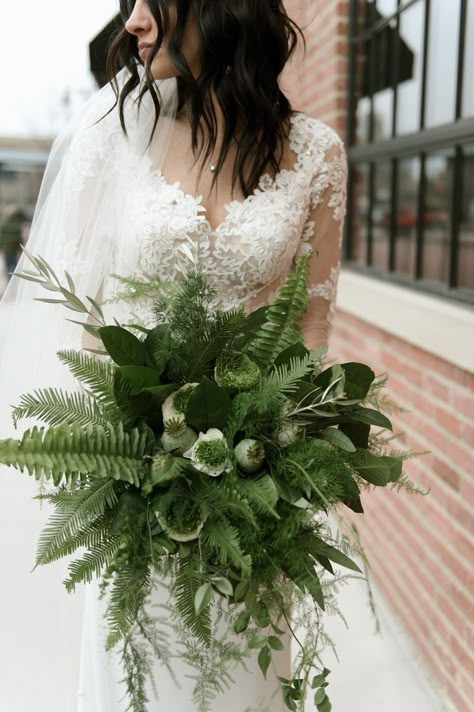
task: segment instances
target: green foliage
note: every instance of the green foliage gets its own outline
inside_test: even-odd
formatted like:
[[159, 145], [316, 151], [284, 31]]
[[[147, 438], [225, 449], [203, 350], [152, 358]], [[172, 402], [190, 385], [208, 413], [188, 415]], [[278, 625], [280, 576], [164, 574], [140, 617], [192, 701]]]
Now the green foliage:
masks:
[[201, 642], [208, 644], [211, 639], [211, 624], [209, 607], [205, 606], [197, 612], [195, 606], [196, 596], [203, 583], [203, 577], [199, 559], [193, 555], [185, 558], [178, 557], [175, 585], [176, 606], [183, 620], [189, 627], [194, 636]]
[[80, 382], [86, 386], [89, 393], [102, 407], [108, 416], [109, 421], [114, 422], [119, 419], [119, 412], [116, 406], [114, 398], [113, 389], [115, 366], [109, 362], [88, 355], [81, 351], [68, 350], [58, 351], [58, 357], [61, 362], [68, 366], [73, 376]]
[[99, 425], [108, 423], [107, 415], [96, 400], [83, 393], [66, 393], [60, 390], [52, 388], [35, 390], [33, 394], [26, 394], [22, 396], [19, 404], [12, 412], [15, 428], [19, 419], [27, 417], [37, 417], [52, 426], [64, 424], [69, 425], [77, 424], [84, 425], [92, 424]]
[[294, 272], [290, 273], [284, 286], [280, 288], [276, 297], [266, 312], [266, 320], [251, 343], [247, 348], [249, 355], [257, 361], [264, 369], [272, 365], [278, 355], [286, 348], [291, 346], [301, 338], [301, 322], [308, 300], [306, 285], [309, 267], [309, 255], [298, 257]]

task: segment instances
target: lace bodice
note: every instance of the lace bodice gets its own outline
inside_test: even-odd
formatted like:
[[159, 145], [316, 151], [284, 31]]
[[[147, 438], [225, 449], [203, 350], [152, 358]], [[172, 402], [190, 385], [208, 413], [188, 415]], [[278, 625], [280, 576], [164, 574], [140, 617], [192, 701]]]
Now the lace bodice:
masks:
[[[210, 283], [217, 290], [216, 305], [227, 310], [242, 307], [249, 310], [267, 303], [284, 280], [297, 254], [313, 248], [316, 252], [312, 259], [310, 274], [311, 303], [305, 316], [305, 331], [323, 343], [333, 317], [340, 262], [341, 237], [346, 205], [347, 163], [342, 141], [335, 131], [319, 120], [297, 112], [291, 119], [290, 148], [297, 157], [293, 169], [283, 169], [273, 178], [266, 174], [261, 177], [258, 188], [243, 201], [234, 200], [227, 204], [225, 220], [213, 230], [207, 218], [201, 195], [196, 197], [184, 192], [179, 182], [170, 184], [159, 170], [154, 169], [150, 161], [144, 164], [129, 193], [128, 212], [135, 236], [134, 262], [129, 271], [136, 277], [169, 280], [175, 277], [183, 260], [183, 253], [179, 248], [184, 244], [191, 247], [198, 269], [206, 274]], [[144, 299], [135, 303], [132, 308], [134, 315], [150, 326], [153, 322], [151, 303]], [[106, 296], [112, 293], [112, 286], [108, 285]]]

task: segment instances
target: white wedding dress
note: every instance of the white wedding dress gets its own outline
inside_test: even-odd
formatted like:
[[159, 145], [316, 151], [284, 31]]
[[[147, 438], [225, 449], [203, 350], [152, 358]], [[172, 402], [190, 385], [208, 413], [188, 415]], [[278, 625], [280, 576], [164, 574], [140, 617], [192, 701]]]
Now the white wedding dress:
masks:
[[[213, 230], [199, 199], [184, 192], [178, 183], [170, 184], [150, 160], [140, 163], [123, 205], [131, 230], [127, 259], [129, 275], [172, 279], [178, 270], [179, 246], [192, 240], [197, 264], [217, 291], [216, 303], [226, 310], [242, 306], [248, 310], [267, 303], [285, 278], [296, 255], [313, 247], [319, 253], [312, 258], [310, 274], [311, 302], [304, 320], [306, 342], [312, 347], [326, 342], [334, 312], [346, 194], [347, 165], [343, 144], [333, 129], [319, 121], [297, 112], [291, 119], [290, 147], [296, 160], [292, 169], [281, 170], [274, 179], [264, 174], [256, 191], [245, 200], [228, 203], [225, 220]], [[64, 592], [61, 582], [67, 573], [65, 561], [31, 572], [37, 539], [50, 511], [30, 498], [37, 493], [37, 484], [13, 470], [0, 467], [0, 556], [2, 575], [0, 590], [0, 710], [7, 712], [124, 712], [128, 705], [121, 699], [123, 691], [118, 683], [122, 673], [114, 656], [103, 653], [103, 608], [94, 585], [71, 596]], [[248, 671], [235, 670], [236, 685], [217, 700], [213, 712], [240, 712], [263, 709], [279, 712], [284, 709], [280, 697], [271, 698], [277, 683], [273, 674], [265, 684], [255, 658], [248, 663]], [[147, 712], [193, 712], [190, 681], [183, 676], [187, 673], [178, 666], [176, 670], [183, 688], [177, 688], [166, 672], [158, 672], [158, 701], [151, 697]], [[151, 305], [143, 300], [132, 305], [107, 305], [106, 316], [116, 315], [123, 321], [140, 319], [151, 324]], [[118, 285], [112, 278], [103, 282], [101, 298], [111, 297]], [[279, 671], [288, 672], [289, 659], [279, 658]], [[114, 272], [115, 257], [111, 250], [109, 271]], [[91, 263], [82, 268], [93, 270]]]

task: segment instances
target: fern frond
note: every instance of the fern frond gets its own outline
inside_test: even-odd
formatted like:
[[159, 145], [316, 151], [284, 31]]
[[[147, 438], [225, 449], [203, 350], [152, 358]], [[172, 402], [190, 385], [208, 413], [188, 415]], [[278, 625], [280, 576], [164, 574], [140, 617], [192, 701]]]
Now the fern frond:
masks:
[[240, 479], [236, 486], [238, 491], [245, 497], [257, 514], [268, 514], [276, 518], [280, 518], [275, 509], [278, 498], [278, 492], [272, 478], [268, 475], [264, 474], [254, 480]]
[[91, 524], [108, 510], [115, 506], [118, 500], [115, 489], [116, 483], [112, 480], [103, 481], [99, 480], [92, 482], [83, 489], [66, 495], [63, 490], [64, 500], [56, 504], [58, 510], [52, 514], [40, 536], [37, 549], [36, 560], [36, 565], [44, 565], [58, 558], [58, 551], [65, 548], [69, 551], [74, 538]]
[[282, 393], [291, 393], [298, 389], [298, 382], [305, 377], [308, 373], [314, 371], [314, 365], [320, 361], [320, 354], [316, 350], [301, 358], [295, 357], [291, 358], [289, 364], [283, 364], [274, 368], [263, 380], [267, 384], [276, 386]]
[[253, 358], [263, 367], [271, 365], [280, 352], [301, 339], [301, 321], [308, 302], [308, 293], [306, 288], [309, 266], [310, 254], [299, 257], [296, 262], [295, 270], [289, 274], [285, 284], [281, 287], [272, 303], [269, 307], [266, 314], [266, 321], [256, 334], [248, 349], [249, 355]]
[[101, 360], [93, 356], [88, 355], [82, 351], [66, 350], [58, 351], [57, 355], [61, 362], [68, 366], [73, 376], [87, 387], [93, 396], [103, 407], [107, 409], [109, 420], [113, 422], [120, 418], [120, 412], [116, 406], [114, 396], [113, 386], [114, 382], [114, 375], [116, 368], [114, 364], [110, 362]]
[[113, 518], [112, 512], [107, 512], [90, 522], [86, 523], [74, 533], [64, 540], [64, 542], [56, 546], [51, 545], [48, 550], [45, 549], [44, 554], [41, 559], [37, 564], [45, 565], [71, 555], [79, 549], [83, 547], [91, 549], [99, 545], [109, 533]]
[[15, 467], [22, 472], [26, 469], [30, 475], [38, 479], [43, 475], [46, 480], [51, 479], [58, 486], [63, 478], [73, 481], [85, 475], [122, 480], [138, 486], [146, 470], [143, 458], [153, 445], [154, 437], [150, 429], [146, 427], [135, 428], [129, 432], [125, 432], [122, 424], [107, 423], [98, 425], [88, 424], [84, 429], [80, 425], [56, 426], [48, 429], [35, 427], [26, 431], [20, 440], [9, 439], [0, 441], [0, 463]]
[[86, 394], [77, 392], [69, 393], [53, 388], [35, 390], [32, 394], [26, 394], [22, 396], [19, 405], [14, 408], [12, 412], [13, 420], [16, 428], [18, 420], [27, 417], [36, 417], [52, 426], [63, 424], [71, 425], [76, 423], [80, 425], [95, 424], [103, 424], [107, 422], [107, 418], [100, 405]]
[[182, 619], [199, 641], [208, 644], [211, 639], [211, 623], [209, 607], [206, 607], [197, 614], [195, 608], [195, 597], [198, 590], [203, 582], [203, 577], [200, 571], [200, 562], [194, 555], [186, 558], [180, 558], [178, 564], [176, 575], [175, 585], [176, 607]]
[[81, 559], [71, 562], [68, 567], [70, 574], [68, 578], [63, 582], [68, 592], [71, 593], [75, 591], [77, 584], [85, 582], [90, 583], [94, 577], [99, 577], [106, 566], [109, 566], [120, 545], [120, 538], [116, 536], [109, 536], [104, 538], [101, 542], [91, 546]]
[[106, 617], [109, 624], [109, 632], [106, 642], [106, 648], [108, 652], [129, 634], [136, 622], [140, 611], [143, 607], [150, 590], [152, 580], [149, 566], [142, 567], [138, 569], [131, 566], [128, 562], [124, 562], [118, 569], [115, 574], [111, 590], [106, 613]]
[[241, 548], [240, 543], [238, 530], [227, 522], [224, 518], [217, 520], [208, 519], [205, 525], [201, 535], [206, 545], [213, 551], [218, 554], [223, 564], [231, 562], [238, 566], [244, 575], [250, 575], [251, 565], [251, 560], [250, 556], [244, 554]]

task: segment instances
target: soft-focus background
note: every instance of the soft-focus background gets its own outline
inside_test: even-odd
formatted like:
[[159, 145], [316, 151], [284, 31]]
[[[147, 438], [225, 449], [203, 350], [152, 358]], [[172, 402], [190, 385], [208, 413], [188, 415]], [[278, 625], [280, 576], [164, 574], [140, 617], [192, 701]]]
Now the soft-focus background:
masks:
[[[301, 50], [281, 82], [297, 107], [333, 125], [346, 142], [350, 166], [348, 211], [336, 322], [331, 337], [331, 355], [343, 361], [361, 360], [371, 364], [378, 373], [390, 370], [389, 393], [407, 412], [393, 416], [401, 447], [431, 452], [406, 464], [407, 473], [431, 494], [425, 498], [387, 492], [373, 493], [363, 501], [367, 516], [355, 518], [369, 557], [383, 632], [375, 637], [364, 590], [356, 581], [344, 593], [342, 605], [347, 614], [350, 630], [331, 622], [330, 629], [339, 650], [340, 666], [332, 655], [327, 664], [332, 670], [334, 712], [471, 712], [474, 708], [474, 546], [474, 319], [472, 307], [474, 299], [474, 0], [287, 0], [288, 8], [306, 31], [307, 52]], [[21, 4], [5, 3], [2, 7], [2, 41], [0, 48], [3, 100], [0, 115], [0, 295], [25, 243], [51, 141], [81, 103], [103, 82], [103, 56], [117, 10], [117, 0], [82, 0], [76, 4], [64, 0], [23, 0]]]

